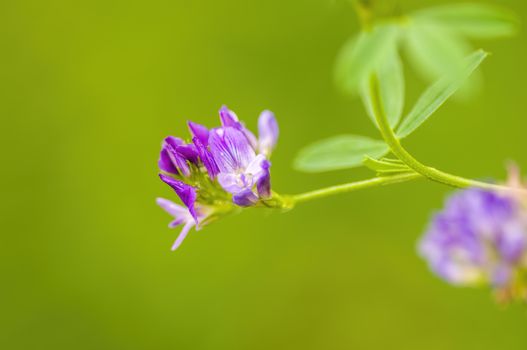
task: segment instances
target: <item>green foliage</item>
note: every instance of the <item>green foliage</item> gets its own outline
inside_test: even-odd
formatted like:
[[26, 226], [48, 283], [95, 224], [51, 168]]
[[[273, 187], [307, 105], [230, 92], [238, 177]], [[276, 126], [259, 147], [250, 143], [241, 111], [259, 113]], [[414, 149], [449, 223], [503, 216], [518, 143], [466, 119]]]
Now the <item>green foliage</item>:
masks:
[[[453, 4], [445, 5], [416, 11], [407, 15], [384, 18], [372, 22], [370, 26], [348, 41], [341, 50], [336, 62], [335, 77], [340, 88], [346, 93], [357, 94], [370, 74], [375, 71], [383, 79], [381, 70], [392, 61], [393, 52], [403, 48], [413, 68], [428, 80], [434, 80], [444, 75], [461, 71], [464, 57], [474, 49], [468, 39], [486, 39], [514, 35], [518, 28], [518, 20], [509, 12], [498, 7], [484, 4], [471, 3]], [[389, 114], [390, 118], [397, 114]]]
[[383, 24], [375, 26], [371, 31], [362, 31], [358, 36], [351, 39], [344, 45], [337, 59], [335, 70], [335, 77], [338, 85], [345, 91], [352, 94], [357, 94], [364, 81], [366, 81], [371, 72], [379, 66], [387, 55], [395, 49], [396, 41], [398, 34], [398, 30], [397, 26], [390, 24]]
[[461, 35], [471, 38], [481, 39], [508, 36], [515, 34], [518, 29], [518, 21], [512, 13], [498, 7], [486, 4], [464, 3], [434, 7], [413, 13], [412, 17], [428, 21], [438, 23]]
[[518, 24], [514, 16], [508, 12], [497, 7], [483, 4], [467, 3], [460, 4], [450, 4], [417, 11], [409, 15], [409, 24], [403, 34], [402, 41], [411, 62], [420, 73], [429, 79], [435, 79], [446, 74], [455, 74], [463, 69], [463, 57], [472, 50], [468, 39], [487, 39], [513, 35], [517, 30]]
[[419, 127], [423, 123], [451, 96], [459, 89], [487, 56], [488, 54], [482, 50], [478, 50], [462, 60], [462, 70], [456, 74], [451, 74], [440, 79], [429, 87], [420, 97], [408, 115], [401, 124], [397, 132], [398, 138], [403, 138], [407, 136]]
[[[392, 129], [397, 130], [397, 137], [404, 138], [413, 132], [433, 114], [445, 101], [458, 91], [474, 87], [474, 72], [488, 54], [481, 50], [469, 54], [472, 50], [468, 38], [491, 38], [515, 34], [518, 26], [516, 19], [509, 13], [496, 7], [482, 4], [451, 4], [413, 12], [408, 15], [378, 20], [368, 17], [368, 26], [344, 45], [337, 59], [335, 70], [335, 78], [340, 88], [348, 94], [360, 94], [369, 118], [376, 124], [369, 89], [370, 77], [374, 74], [378, 79], [380, 94], [380, 103]], [[338, 136], [317, 142], [305, 148], [298, 156], [294, 166], [301, 171], [316, 172], [350, 168], [365, 165], [380, 173], [402, 171], [397, 166], [385, 160], [375, 160], [388, 152], [388, 147], [381, 141], [354, 135]], [[399, 52], [402, 46], [415, 69], [428, 79], [435, 81], [420, 97], [415, 105], [400, 124], [405, 98], [405, 86], [404, 71]], [[364, 162], [364, 156], [368, 156]]]
[[378, 158], [388, 153], [389, 148], [383, 141], [377, 140], [362, 136], [354, 135], [341, 135], [336, 136], [316, 142], [304, 148], [298, 155], [295, 161], [294, 165], [297, 170], [308, 172], [320, 172], [350, 168], [361, 166], [366, 156]]
[[[358, 167], [364, 165], [379, 173], [393, 173], [408, 171], [408, 168], [400, 163], [385, 159], [379, 160], [373, 159], [381, 157], [389, 151], [388, 146], [382, 141], [356, 135], [341, 135], [313, 143], [302, 150], [295, 160], [295, 169], [307, 172], [319, 172]], [[417, 102], [398, 129], [397, 136], [402, 139], [414, 131], [432, 115], [441, 105], [461, 87], [487, 56], [486, 52], [478, 50], [462, 60], [462, 69], [456, 74], [450, 74], [440, 79], [429, 87], [420, 97]], [[404, 84], [401, 65], [397, 55], [392, 55], [392, 61], [385, 60], [385, 68], [377, 71], [385, 74], [379, 73], [379, 86], [381, 94], [381, 102], [392, 127], [397, 124], [403, 107], [404, 97]], [[372, 119], [374, 118], [371, 97], [369, 92], [363, 92], [363, 96], [368, 113]]]
[[470, 52], [470, 45], [457, 34], [445, 26], [429, 21], [417, 19], [413, 19], [404, 32], [403, 43], [410, 61], [416, 70], [428, 79], [433, 80], [445, 74], [452, 72], [457, 72], [461, 70], [463, 58]]

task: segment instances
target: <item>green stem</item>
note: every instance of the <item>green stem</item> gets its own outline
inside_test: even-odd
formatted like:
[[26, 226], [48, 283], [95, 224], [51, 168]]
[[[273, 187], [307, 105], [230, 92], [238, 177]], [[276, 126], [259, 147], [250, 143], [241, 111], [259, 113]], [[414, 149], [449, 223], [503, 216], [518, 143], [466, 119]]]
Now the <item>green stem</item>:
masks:
[[300, 203], [333, 195], [337, 194], [350, 192], [362, 189], [399, 183], [417, 179], [423, 177], [419, 174], [415, 173], [405, 173], [389, 176], [379, 177], [366, 180], [333, 186], [309, 192], [297, 195], [291, 197], [293, 203]]
[[296, 204], [305, 202], [337, 194], [350, 192], [363, 189], [399, 183], [418, 179], [424, 177], [439, 183], [458, 188], [476, 187], [488, 190], [499, 191], [512, 191], [518, 193], [527, 194], [526, 190], [487, 183], [469, 179], [446, 173], [434, 168], [422, 164], [403, 148], [391, 127], [382, 106], [378, 80], [376, 76], [372, 76], [370, 83], [370, 91], [373, 112], [383, 138], [390, 148], [392, 153], [400, 160], [415, 172], [407, 172], [389, 176], [383, 176], [361, 181], [353, 182], [329, 187], [291, 196], [274, 196], [276, 203], [269, 201], [269, 206], [277, 208], [290, 209]]
[[354, 8], [363, 30], [370, 30], [372, 26], [373, 20], [372, 4], [367, 4], [365, 0], [352, 0]]
[[476, 187], [489, 190], [508, 191], [519, 191], [505, 186], [496, 185], [469, 179], [446, 173], [434, 168], [422, 164], [403, 148], [399, 140], [390, 126], [386, 115], [382, 106], [378, 78], [373, 74], [370, 83], [370, 93], [373, 110], [373, 112], [383, 138], [390, 148], [393, 154], [397, 157], [409, 167], [418, 173], [431, 180], [450, 186], [459, 188]]

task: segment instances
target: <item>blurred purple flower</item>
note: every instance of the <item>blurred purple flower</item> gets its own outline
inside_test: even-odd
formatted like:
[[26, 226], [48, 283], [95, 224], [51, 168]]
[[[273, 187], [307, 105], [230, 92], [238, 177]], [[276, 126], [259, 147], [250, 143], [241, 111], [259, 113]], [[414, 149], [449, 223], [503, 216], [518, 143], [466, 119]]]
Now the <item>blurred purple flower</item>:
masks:
[[522, 203], [512, 196], [473, 188], [456, 192], [447, 201], [444, 209], [435, 215], [425, 235], [419, 245], [419, 251], [422, 257], [427, 260], [431, 268], [436, 274], [450, 283], [457, 285], [473, 285], [481, 283], [489, 283], [497, 289], [505, 287], [511, 283], [516, 270], [524, 264], [527, 247], [527, 221]]

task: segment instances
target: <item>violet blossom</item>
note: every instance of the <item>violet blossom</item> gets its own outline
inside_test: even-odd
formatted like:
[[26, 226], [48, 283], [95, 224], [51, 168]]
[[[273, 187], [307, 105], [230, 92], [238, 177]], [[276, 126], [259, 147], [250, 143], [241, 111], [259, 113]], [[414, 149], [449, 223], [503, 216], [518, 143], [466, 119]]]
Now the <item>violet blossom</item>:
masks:
[[277, 205], [278, 201], [271, 202], [272, 196], [269, 156], [276, 145], [279, 131], [274, 114], [268, 111], [261, 112], [258, 122], [258, 138], [240, 121], [234, 112], [223, 106], [219, 111], [221, 126], [211, 129], [193, 122], [188, 122], [192, 142], [186, 142], [180, 138], [169, 136], [163, 142], [158, 164], [161, 172], [160, 178], [174, 190], [184, 206], [176, 204], [166, 199], [158, 198], [157, 203], [175, 219], [170, 223], [171, 228], [183, 224], [183, 229], [174, 244], [173, 249], [178, 247], [192, 227], [198, 229], [212, 219], [233, 211], [238, 207], [265, 206]]
[[269, 192], [263, 193], [254, 190], [258, 182], [270, 182], [270, 177], [268, 171], [269, 163], [263, 154], [256, 155], [248, 140], [243, 133], [231, 126], [213, 130], [210, 139], [211, 152], [219, 168], [218, 181], [224, 190], [232, 194], [234, 203], [241, 206], [249, 206], [255, 203], [261, 198], [265, 198], [269, 196]]
[[516, 290], [517, 276], [527, 268], [527, 216], [525, 199], [510, 193], [500, 193], [473, 188], [457, 191], [447, 200], [444, 209], [435, 215], [419, 245], [419, 253], [428, 263], [433, 272], [451, 284], [465, 286], [488, 284], [498, 292], [509, 294]]

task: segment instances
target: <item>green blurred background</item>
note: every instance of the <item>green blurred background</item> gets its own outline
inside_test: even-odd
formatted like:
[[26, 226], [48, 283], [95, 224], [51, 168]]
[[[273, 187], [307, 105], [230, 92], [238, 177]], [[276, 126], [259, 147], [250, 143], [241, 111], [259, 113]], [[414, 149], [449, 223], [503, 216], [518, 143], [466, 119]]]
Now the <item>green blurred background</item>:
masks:
[[[170, 217], [154, 204], [155, 196], [176, 198], [169, 188], [158, 180], [156, 163], [163, 136], [185, 134], [187, 118], [211, 126], [217, 124], [217, 109], [225, 102], [254, 129], [258, 113], [265, 108], [275, 111], [281, 127], [280, 145], [273, 158], [273, 187], [280, 192], [294, 193], [369, 176], [369, 171], [357, 170], [314, 175], [297, 173], [290, 167], [297, 150], [313, 140], [345, 132], [376, 135], [358, 100], [342, 96], [333, 85], [332, 67], [339, 48], [357, 28], [357, 20], [347, 0], [189, 1], [127, 1], [5, 0], [0, 3], [0, 101], [2, 158], [0, 216], [0, 349], [19, 349], [523, 349], [527, 348], [526, 309], [522, 306], [499, 307], [494, 304], [488, 290], [452, 288], [431, 274], [415, 252], [415, 245], [435, 207], [439, 208], [449, 188], [426, 182], [412, 183], [338, 196], [305, 204], [286, 214], [250, 210], [192, 233], [178, 252], [169, 249], [178, 232], [167, 228]], [[504, 160], [513, 158], [527, 169], [524, 104], [527, 100], [527, 51], [526, 32], [511, 39], [474, 43], [494, 53], [482, 66], [486, 84], [477, 99], [466, 103], [449, 103], [405, 143], [416, 157], [445, 170], [471, 177], [505, 177]], [[407, 68], [408, 101], [414, 101], [425, 84]], [[521, 0], [493, 1], [512, 9], [527, 24], [527, 3]], [[399, 1], [403, 10], [412, 10], [443, 1]]]

